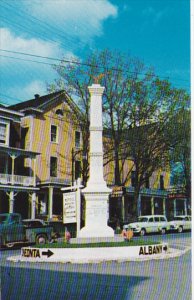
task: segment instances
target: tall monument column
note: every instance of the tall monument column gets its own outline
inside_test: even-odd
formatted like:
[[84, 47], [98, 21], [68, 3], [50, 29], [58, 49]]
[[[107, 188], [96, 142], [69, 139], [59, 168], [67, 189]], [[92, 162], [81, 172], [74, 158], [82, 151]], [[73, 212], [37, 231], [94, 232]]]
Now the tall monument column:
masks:
[[103, 174], [103, 154], [102, 131], [103, 130], [102, 123], [102, 95], [105, 87], [102, 87], [98, 84], [94, 84], [88, 88], [91, 96], [90, 113], [90, 170], [88, 183], [86, 188], [82, 190], [85, 197], [86, 204], [85, 227], [81, 229], [79, 237], [113, 237], [114, 233], [113, 229], [107, 225], [108, 198], [111, 191], [107, 186]]

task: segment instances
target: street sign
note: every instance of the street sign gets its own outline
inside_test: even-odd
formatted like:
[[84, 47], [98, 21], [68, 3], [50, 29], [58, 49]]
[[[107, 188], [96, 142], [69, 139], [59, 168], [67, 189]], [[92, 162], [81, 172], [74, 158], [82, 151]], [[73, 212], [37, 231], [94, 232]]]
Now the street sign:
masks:
[[65, 224], [72, 223], [76, 223], [76, 192], [71, 192], [67, 193], [64, 193], [63, 196], [63, 223]]
[[38, 258], [42, 258], [43, 256], [48, 258], [52, 256], [54, 253], [50, 250], [49, 249], [46, 251], [42, 251], [41, 249], [35, 248], [22, 248], [21, 251], [21, 256], [27, 258], [34, 258], [32, 259]]

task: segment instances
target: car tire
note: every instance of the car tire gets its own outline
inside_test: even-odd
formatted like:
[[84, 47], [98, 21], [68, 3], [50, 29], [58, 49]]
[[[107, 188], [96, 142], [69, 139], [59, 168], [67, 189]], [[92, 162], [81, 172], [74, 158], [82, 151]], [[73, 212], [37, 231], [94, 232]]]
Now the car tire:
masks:
[[47, 236], [43, 234], [41, 234], [37, 236], [36, 239], [36, 244], [46, 244], [47, 242]]
[[146, 232], [146, 231], [143, 227], [140, 232], [140, 236], [145, 236]]
[[166, 234], [166, 229], [164, 228], [161, 229], [161, 233], [162, 235]]
[[178, 233], [182, 233], [183, 231], [183, 227], [181, 226], [179, 226], [177, 231]]

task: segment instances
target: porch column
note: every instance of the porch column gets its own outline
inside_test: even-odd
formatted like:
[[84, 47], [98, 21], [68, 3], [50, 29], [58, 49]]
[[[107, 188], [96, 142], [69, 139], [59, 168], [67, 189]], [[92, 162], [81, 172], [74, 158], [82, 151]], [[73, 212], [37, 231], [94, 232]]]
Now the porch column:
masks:
[[154, 215], [154, 197], [151, 197], [151, 214]]
[[186, 216], [187, 214], [187, 199], [184, 199], [184, 212]]
[[36, 184], [36, 158], [33, 159], [34, 163], [33, 176], [33, 185], [35, 188]]
[[176, 199], [174, 199], [174, 216], [176, 216]]
[[16, 155], [10, 155], [12, 160], [12, 164], [11, 175], [11, 183], [13, 186], [14, 182], [14, 175], [15, 161]]
[[166, 200], [164, 196], [163, 201], [163, 214], [166, 215]]
[[31, 198], [31, 219], [35, 219], [36, 211], [36, 194], [37, 193], [33, 192]]
[[53, 187], [49, 187], [49, 192], [48, 207], [48, 215], [49, 219], [52, 219], [53, 211]]
[[9, 195], [9, 213], [13, 213], [14, 211], [14, 191], [11, 191]]

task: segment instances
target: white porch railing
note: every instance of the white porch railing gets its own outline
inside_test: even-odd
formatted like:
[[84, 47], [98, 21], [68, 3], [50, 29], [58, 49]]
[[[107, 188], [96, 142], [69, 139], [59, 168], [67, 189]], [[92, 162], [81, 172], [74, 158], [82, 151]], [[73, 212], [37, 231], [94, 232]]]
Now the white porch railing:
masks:
[[13, 175], [13, 178], [11, 174], [0, 174], [0, 184], [11, 184], [16, 185], [29, 186], [33, 186], [34, 184], [34, 178], [29, 176]]

